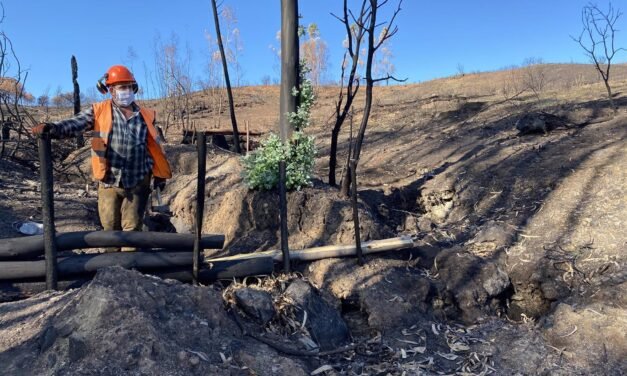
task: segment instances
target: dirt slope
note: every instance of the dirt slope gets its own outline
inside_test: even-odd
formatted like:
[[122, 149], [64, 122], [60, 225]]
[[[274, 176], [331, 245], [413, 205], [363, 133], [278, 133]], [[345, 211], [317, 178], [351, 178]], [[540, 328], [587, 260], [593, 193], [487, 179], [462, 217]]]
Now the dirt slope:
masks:
[[[413, 234], [417, 240], [415, 249], [369, 259], [365, 266], [357, 266], [354, 260], [325, 260], [298, 266], [299, 276], [311, 282], [328, 302], [342, 313], [356, 343], [369, 343], [370, 348], [302, 363], [295, 357], [286, 357], [274, 373], [283, 374], [286, 366], [310, 372], [329, 363], [337, 374], [428, 374], [463, 372], [470, 374], [623, 374], [627, 369], [627, 268], [627, 232], [627, 126], [625, 69], [618, 67], [614, 89], [619, 110], [615, 115], [608, 107], [601, 84], [584, 75], [589, 67], [558, 65], [545, 67], [550, 84], [537, 96], [525, 93], [514, 98], [506, 97], [516, 75], [510, 71], [471, 75], [406, 86], [376, 87], [375, 105], [358, 171], [363, 239]], [[225, 232], [228, 244], [220, 254], [248, 252], [279, 247], [276, 193], [248, 193], [240, 178], [241, 165], [234, 154], [211, 147], [207, 162], [207, 192], [203, 232]], [[331, 114], [335, 88], [321, 88], [310, 131], [317, 136], [319, 155], [314, 186], [289, 195], [290, 244], [295, 248], [334, 243], [350, 243], [353, 230], [349, 205], [326, 181]], [[36, 173], [2, 160], [1, 237], [15, 236], [11, 222], [39, 213]], [[176, 172], [165, 193], [181, 231], [192, 227], [196, 161], [193, 146], [176, 144], [178, 128], [170, 128], [168, 151]], [[76, 201], [71, 193], [86, 188], [75, 165], [58, 178], [71, 180], [58, 186], [60, 195], [67, 194], [67, 201], [57, 201], [60, 231], [97, 227], [92, 190]], [[271, 130], [277, 112], [275, 88], [243, 88], [238, 95], [246, 100], [240, 114], [256, 129]], [[0, 308], [0, 330], [16, 333], [19, 324], [35, 328], [29, 336], [43, 336], [43, 329], [28, 312], [39, 305], [54, 307], [60, 299], [47, 295]], [[275, 350], [265, 349], [237, 358], [233, 364], [259, 372], [264, 365], [251, 361], [276, 358]], [[515, 128], [524, 118], [543, 119], [546, 132], [522, 134]], [[199, 123], [216, 124], [215, 113], [200, 109], [193, 114]], [[339, 160], [345, 160], [348, 127], [342, 131]], [[147, 319], [135, 322], [138, 332], [159, 324]], [[25, 341], [17, 334], [4, 344], [7, 350]], [[237, 331], [220, 338], [226, 342], [241, 340]], [[169, 360], [156, 364], [154, 369], [167, 370]], [[10, 312], [28, 317], [18, 323]], [[222, 367], [219, 360], [211, 360], [211, 366]], [[179, 343], [171, 351], [186, 351]], [[78, 165], [86, 160], [77, 152]], [[272, 323], [265, 330], [286, 324]]]

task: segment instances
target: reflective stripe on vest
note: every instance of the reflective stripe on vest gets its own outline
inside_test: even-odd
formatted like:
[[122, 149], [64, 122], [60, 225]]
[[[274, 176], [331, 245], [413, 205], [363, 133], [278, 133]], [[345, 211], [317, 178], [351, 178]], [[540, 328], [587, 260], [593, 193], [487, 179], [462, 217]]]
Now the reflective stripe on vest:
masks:
[[[92, 150], [91, 157], [93, 177], [97, 180], [103, 180], [109, 169], [106, 153], [111, 132], [112, 122], [112, 104], [110, 99], [97, 103], [93, 104], [94, 116], [94, 135], [92, 139]], [[153, 160], [153, 166], [152, 170], [153, 176], [169, 179], [172, 176], [170, 166], [165, 155], [158, 132], [154, 126], [155, 112], [147, 109], [140, 109], [140, 112], [147, 126], [147, 140], [146, 144], [148, 152]]]

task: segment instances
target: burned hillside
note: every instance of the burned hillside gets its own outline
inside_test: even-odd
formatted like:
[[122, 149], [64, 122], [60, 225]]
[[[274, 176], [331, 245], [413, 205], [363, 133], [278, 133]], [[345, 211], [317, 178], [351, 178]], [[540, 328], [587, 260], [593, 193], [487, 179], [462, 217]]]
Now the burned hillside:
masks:
[[[278, 262], [272, 275], [219, 281], [202, 287], [117, 268], [105, 268], [81, 286], [67, 291], [43, 293], [0, 305], [0, 367], [11, 374], [419, 374], [623, 374], [627, 368], [627, 277], [625, 270], [627, 239], [623, 230], [627, 221], [627, 115], [624, 111], [626, 80], [616, 79], [617, 114], [610, 109], [600, 83], [578, 83], [564, 66], [547, 66], [547, 74], [558, 78], [538, 96], [528, 93], [510, 99], [502, 90], [509, 76], [503, 72], [473, 74], [414, 85], [376, 87], [374, 108], [357, 175], [362, 242], [408, 235], [413, 247], [370, 255], [361, 267], [354, 258], [333, 258], [295, 264], [293, 273], [284, 275]], [[203, 233], [225, 234], [225, 248], [206, 252], [206, 259], [281, 249], [277, 192], [250, 192], [241, 180], [241, 160], [229, 150], [208, 146]], [[288, 194], [289, 243], [292, 250], [353, 243], [354, 227], [350, 201], [326, 183], [330, 128], [328, 122], [337, 88], [322, 87], [310, 127], [318, 146], [314, 185]], [[68, 147], [54, 162], [56, 226], [59, 232], [98, 230], [95, 189], [89, 178], [88, 148], [74, 152]], [[39, 173], [33, 161], [0, 159], [0, 238], [20, 237], [13, 223], [41, 217]], [[167, 221], [178, 233], [193, 232], [197, 161], [195, 145], [181, 145], [182, 129], [168, 130], [166, 150], [176, 173], [162, 194], [173, 215]], [[272, 130], [278, 112], [275, 87], [235, 89], [235, 98], [241, 102], [242, 119], [264, 134]], [[214, 124], [214, 114], [198, 109], [197, 124]], [[523, 123], [534, 126], [535, 131], [519, 130]], [[347, 149], [340, 146], [338, 159], [345, 159]], [[340, 134], [340, 142], [349, 139], [348, 128]]]

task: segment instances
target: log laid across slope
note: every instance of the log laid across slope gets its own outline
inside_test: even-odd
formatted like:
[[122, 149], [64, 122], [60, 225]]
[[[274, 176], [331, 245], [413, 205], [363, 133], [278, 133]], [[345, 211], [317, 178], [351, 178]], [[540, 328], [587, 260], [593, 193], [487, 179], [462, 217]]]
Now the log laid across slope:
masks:
[[[313, 261], [328, 258], [356, 256], [356, 247], [354, 243], [350, 245], [332, 245], [316, 247], [299, 250], [290, 250], [289, 254], [291, 260], [302, 261]], [[372, 254], [382, 252], [412, 248], [414, 244], [412, 237], [408, 235], [404, 235], [399, 237], [361, 242], [362, 251], [364, 255]], [[272, 257], [275, 262], [281, 262], [283, 256], [281, 250], [269, 250], [252, 253], [248, 253], [211, 259], [210, 261], [218, 261], [235, 260], [252, 259], [260, 257]]]
[[[56, 237], [58, 251], [77, 249], [115, 247], [158, 248], [192, 250], [194, 243], [194, 235], [173, 233], [124, 231], [83, 231], [79, 232], [58, 233]], [[26, 259], [44, 255], [44, 244], [43, 235], [36, 235], [27, 237], [0, 239], [0, 260], [7, 260]], [[206, 234], [201, 237], [200, 248], [205, 249], [222, 249], [225, 238], [223, 234]]]
[[[240, 278], [251, 275], [270, 275], [273, 271], [274, 262], [271, 257], [267, 257], [248, 260], [235, 260], [219, 262], [213, 262], [206, 268], [202, 268], [198, 274], [198, 280], [203, 283], [210, 283], [220, 279], [225, 279]], [[0, 281], [0, 303], [23, 299], [45, 291], [47, 288], [42, 276], [38, 280], [32, 281], [23, 280], [17, 281]], [[191, 263], [191, 257], [189, 266], [181, 267], [172, 270], [168, 269], [161, 269], [149, 271], [148, 273], [163, 278], [176, 279], [183, 282], [188, 282], [192, 280]], [[89, 282], [91, 275], [72, 276], [59, 273], [59, 288], [64, 290], [79, 287]], [[112, 254], [104, 254], [98, 256], [106, 256]]]
[[[115, 253], [77, 255], [58, 258], [58, 271], [59, 279], [71, 279], [79, 276], [93, 274], [100, 268], [112, 266], [118, 266], [128, 269], [133, 268], [143, 271], [154, 273], [158, 271], [168, 278], [183, 280], [191, 279], [192, 252], [119, 252]], [[271, 257], [265, 257], [256, 262], [252, 260], [237, 260], [211, 261], [203, 265], [205, 279], [216, 278], [230, 278], [249, 275], [270, 274], [273, 270], [273, 261]], [[29, 280], [37, 280], [45, 277], [45, 259], [35, 261], [10, 261], [0, 262], [0, 280], [8, 281]]]

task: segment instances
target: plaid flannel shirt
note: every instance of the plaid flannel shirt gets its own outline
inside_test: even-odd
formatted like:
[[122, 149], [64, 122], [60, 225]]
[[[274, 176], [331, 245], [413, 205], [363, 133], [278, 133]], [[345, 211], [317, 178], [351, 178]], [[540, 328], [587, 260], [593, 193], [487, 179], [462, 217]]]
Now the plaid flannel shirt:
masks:
[[[106, 155], [110, 169], [103, 182], [108, 186], [131, 188], [139, 184], [146, 175], [151, 172], [153, 164], [152, 158], [146, 148], [147, 126], [139, 111], [139, 107], [134, 102], [132, 106], [134, 114], [127, 120], [118, 106], [112, 104], [112, 128], [110, 133]], [[51, 123], [51, 135], [62, 138], [75, 136], [83, 132], [92, 130], [94, 126], [94, 112], [92, 106], [69, 119]]]

